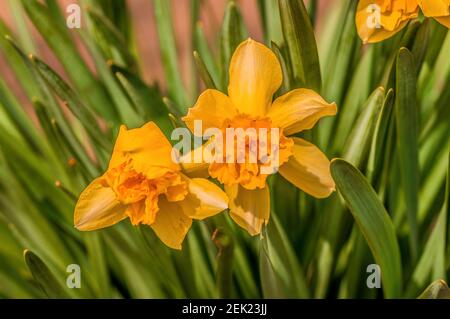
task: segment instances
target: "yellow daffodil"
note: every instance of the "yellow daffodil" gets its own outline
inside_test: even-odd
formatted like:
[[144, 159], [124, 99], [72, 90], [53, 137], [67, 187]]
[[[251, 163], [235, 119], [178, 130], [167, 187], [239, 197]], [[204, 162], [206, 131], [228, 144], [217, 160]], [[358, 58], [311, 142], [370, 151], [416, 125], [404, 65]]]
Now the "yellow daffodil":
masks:
[[417, 0], [360, 0], [357, 7], [356, 20], [357, 32], [364, 43], [373, 43], [382, 41], [392, 36], [404, 28], [410, 20], [418, 17], [419, 7]]
[[151, 226], [159, 238], [168, 246], [175, 249], [180, 249], [183, 241], [192, 223], [192, 219], [201, 219], [214, 215], [227, 208], [228, 199], [225, 193], [217, 186], [208, 180], [200, 178], [189, 179], [183, 174], [179, 165], [173, 162], [171, 156], [172, 146], [160, 130], [154, 123], [150, 122], [141, 128], [129, 130], [123, 125], [120, 130], [107, 171], [104, 175], [94, 180], [81, 194], [75, 209], [74, 222], [76, 228], [83, 231], [88, 231], [111, 226], [128, 217], [133, 225], [143, 224]]
[[448, 28], [450, 28], [450, 0], [360, 0], [357, 8], [356, 19], [357, 30], [360, 37], [364, 43], [374, 43], [382, 41], [392, 36], [404, 28], [407, 24], [409, 20], [417, 18], [419, 13], [419, 7], [425, 16], [433, 18]]
[[[289, 136], [312, 128], [321, 117], [335, 115], [337, 111], [336, 105], [327, 103], [314, 91], [307, 89], [296, 89], [280, 97], [273, 101], [273, 96], [282, 84], [282, 72], [280, 64], [273, 52], [262, 44], [249, 39], [237, 48], [231, 60], [229, 76], [228, 96], [216, 90], [210, 89], [201, 94], [197, 102], [183, 119], [191, 131], [195, 133], [194, 122], [201, 119], [203, 129], [218, 128], [223, 131], [229, 128], [279, 128], [279, 171], [283, 177], [307, 193], [318, 198], [328, 197], [335, 189], [335, 185], [331, 177], [329, 160], [317, 147], [303, 139]], [[206, 166], [210, 175], [222, 183], [230, 199], [230, 214], [234, 221], [253, 235], [261, 233], [262, 225], [268, 223], [270, 212], [270, 196], [266, 180], [269, 175], [262, 172], [263, 161], [252, 163], [245, 162], [213, 162]], [[194, 165], [189, 165], [191, 170], [195, 170]], [[247, 144], [247, 149], [251, 146]]]
[[420, 7], [423, 13], [427, 17], [431, 17], [435, 19], [440, 23], [450, 29], [450, 0], [417, 0]]

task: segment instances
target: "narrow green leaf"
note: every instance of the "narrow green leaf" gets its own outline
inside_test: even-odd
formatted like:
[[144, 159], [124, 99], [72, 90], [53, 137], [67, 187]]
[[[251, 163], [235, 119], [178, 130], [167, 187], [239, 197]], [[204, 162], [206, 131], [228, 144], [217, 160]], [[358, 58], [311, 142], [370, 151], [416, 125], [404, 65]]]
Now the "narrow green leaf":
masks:
[[425, 19], [421, 26], [419, 28], [415, 37], [411, 52], [413, 54], [415, 63], [416, 69], [418, 75], [425, 59], [427, 51], [430, 38], [430, 19]]
[[283, 33], [286, 45], [288, 49], [295, 81], [297, 86], [313, 89], [318, 93], [321, 89], [321, 78], [320, 67], [316, 43], [312, 24], [304, 4], [302, 0], [279, 0], [279, 6]]
[[364, 176], [353, 166], [343, 160], [337, 159], [332, 161], [331, 166], [331, 173], [336, 183], [338, 191], [342, 195], [354, 218], [365, 238], [375, 259], [376, 263], [380, 266], [384, 293], [386, 298], [400, 298], [402, 290], [402, 272], [400, 252], [393, 224], [386, 210]]
[[123, 35], [109, 19], [100, 12], [92, 7], [88, 7], [86, 10], [88, 14], [90, 25], [95, 31], [96, 38], [100, 38], [103, 40], [98, 40], [97, 43], [105, 43], [106, 47], [104, 50], [108, 56], [106, 56], [107, 60], [111, 59], [116, 61], [120, 61], [122, 65], [134, 70], [136, 67], [136, 62], [133, 56], [127, 47], [126, 40]]
[[345, 159], [358, 168], [362, 167], [368, 156], [374, 130], [376, 125], [376, 121], [380, 112], [381, 111], [385, 96], [385, 89], [379, 86], [368, 99], [359, 116], [347, 140], [344, 148], [343, 157]]
[[428, 240], [424, 248], [423, 253], [417, 264], [413, 274], [407, 291], [408, 297], [412, 297], [417, 293], [417, 289], [422, 288], [425, 283], [430, 279], [445, 279], [445, 243], [447, 219], [445, 205], [440, 213]]
[[228, 81], [228, 72], [231, 58], [235, 50], [239, 45], [247, 36], [247, 32], [240, 12], [234, 1], [229, 1], [226, 8], [224, 17], [221, 28], [220, 39], [220, 46], [221, 70], [222, 88], [226, 88]]
[[18, 38], [21, 46], [24, 47], [27, 52], [35, 52], [35, 42], [29, 28], [27, 26], [26, 17], [23, 6], [21, 1], [13, 0], [9, 0], [8, 3], [15, 21], [15, 25], [17, 32]]
[[410, 229], [409, 236], [410, 247], [413, 260], [416, 260], [418, 253], [418, 230], [417, 225], [419, 182], [419, 171], [418, 136], [419, 129], [418, 124], [419, 111], [416, 101], [416, 79], [414, 59], [413, 55], [405, 48], [401, 48], [398, 54], [396, 70], [396, 99], [395, 104], [397, 132], [397, 146], [400, 163], [401, 177], [404, 193], [404, 197], [406, 204], [408, 223]]
[[260, 260], [261, 281], [264, 298], [309, 298], [309, 292], [304, 272], [294, 252], [292, 247], [275, 215], [272, 214], [270, 222], [264, 230], [263, 237], [260, 244]]
[[168, 85], [170, 98], [174, 100], [179, 110], [184, 113], [188, 106], [188, 100], [186, 96], [186, 92], [182, 82], [180, 69], [178, 63], [176, 45], [173, 28], [170, 2], [166, 0], [154, 0], [153, 2], [159, 39], [160, 47], [165, 74]]
[[370, 149], [370, 153], [367, 168], [367, 174], [369, 181], [373, 181], [375, 177], [379, 176], [380, 171], [383, 163], [382, 157], [386, 150], [387, 141], [387, 137], [389, 129], [389, 125], [391, 122], [394, 107], [394, 92], [391, 88], [387, 93], [383, 103], [382, 109], [379, 113], [376, 123], [372, 140]]
[[[319, 134], [321, 138], [320, 144], [324, 149], [329, 148], [330, 144], [329, 141], [332, 140], [333, 153], [341, 153], [352, 128], [350, 124], [355, 122], [359, 114], [365, 105], [365, 103], [373, 90], [373, 86], [370, 79], [374, 72], [374, 65], [375, 51], [373, 47], [369, 47], [357, 65], [350, 83], [347, 89], [342, 105], [338, 105], [338, 116], [323, 119], [319, 128]], [[329, 70], [329, 75], [331, 78], [335, 71]], [[335, 78], [332, 85], [339, 81]]]
[[291, 81], [292, 76], [282, 52], [279, 46], [274, 42], [270, 43], [273, 51], [277, 57], [282, 69], [283, 75], [283, 81], [282, 86], [280, 89], [280, 94], [282, 94], [286, 93], [292, 89], [293, 89], [293, 87]]
[[164, 103], [159, 91], [156, 86], [149, 87], [144, 81], [134, 74], [125, 69], [113, 64], [111, 64], [112, 71], [116, 76], [141, 117], [146, 121], [154, 120], [169, 139], [172, 127], [168, 114], [170, 112]]
[[356, 34], [355, 21], [355, 15], [357, 3], [356, 1], [351, 1], [346, 15], [341, 36], [338, 41], [338, 46], [336, 51], [332, 53], [331, 59], [327, 73], [323, 76], [325, 77], [324, 86], [324, 95], [327, 99], [340, 104], [346, 91], [347, 79], [349, 72], [351, 69], [355, 54], [359, 52], [360, 48], [360, 42]]
[[121, 87], [112, 73], [110, 68], [115, 62], [110, 60], [105, 61], [97, 45], [84, 30], [80, 30], [79, 35], [86, 45], [91, 54], [96, 66], [101, 79], [110, 95], [121, 120], [120, 124], [124, 124], [131, 128], [139, 127], [143, 124], [141, 119], [137, 114], [131, 103], [124, 93], [120, 88]]
[[221, 298], [232, 298], [233, 276], [232, 278], [233, 271], [233, 267], [234, 247], [233, 238], [228, 234], [222, 230], [218, 228], [215, 232], [213, 236], [213, 240], [218, 249], [217, 258], [216, 283], [217, 281], [218, 297]]
[[419, 299], [450, 299], [450, 290], [446, 282], [442, 280], [437, 280], [428, 286], [424, 292], [417, 298]]
[[63, 65], [68, 75], [81, 95], [88, 100], [90, 106], [109, 120], [115, 121], [117, 115], [113, 108], [104, 106], [110, 106], [111, 102], [103, 88], [94, 77], [83, 60], [68, 32], [66, 24], [58, 24], [58, 20], [52, 19], [51, 13], [47, 7], [36, 0], [22, 0], [22, 3], [29, 17], [40, 33], [52, 49]]
[[111, 150], [111, 145], [109, 141], [103, 137], [94, 114], [93, 112], [84, 105], [78, 95], [64, 81], [61, 77], [46, 64], [36, 57], [34, 56], [30, 56], [31, 60], [41, 76], [61, 99], [70, 109], [73, 114], [78, 118], [85, 128], [89, 135], [98, 145], [103, 147], [107, 150]]
[[50, 270], [40, 258], [32, 252], [28, 250], [24, 250], [24, 258], [27, 265], [31, 273], [41, 288], [49, 298], [62, 298], [66, 299], [70, 298], [61, 284]]
[[[194, 33], [194, 49], [198, 52], [202, 59], [213, 80], [216, 85], [221, 84], [220, 77], [220, 71], [219, 73], [217, 62], [209, 46], [206, 38], [204, 32], [202, 22], [198, 21], [195, 26]], [[219, 89], [224, 90], [224, 87]]]
[[278, 0], [258, 0], [260, 15], [263, 22], [263, 26], [265, 38], [265, 42], [268, 44], [272, 42], [281, 43], [283, 39], [282, 29], [281, 24], [278, 4]]
[[196, 51], [194, 51], [193, 54], [197, 70], [201, 78], [207, 89], [216, 89], [216, 85], [212, 77], [199, 53]]
[[[0, 48], [3, 52], [5, 57], [8, 64], [14, 72], [21, 87], [23, 87], [29, 98], [38, 94], [38, 88], [35, 82], [30, 79], [30, 75], [29, 71], [21, 57], [19, 53], [12, 47], [7, 39], [13, 34], [7, 27], [4, 22], [0, 18]], [[17, 1], [16, 1], [12, 1], [12, 2], [21, 4]]]
[[16, 98], [11, 91], [0, 78], [0, 106], [2, 106], [11, 120], [16, 126], [26, 140], [33, 149], [39, 152], [42, 152], [40, 145], [43, 143], [34, 125]]

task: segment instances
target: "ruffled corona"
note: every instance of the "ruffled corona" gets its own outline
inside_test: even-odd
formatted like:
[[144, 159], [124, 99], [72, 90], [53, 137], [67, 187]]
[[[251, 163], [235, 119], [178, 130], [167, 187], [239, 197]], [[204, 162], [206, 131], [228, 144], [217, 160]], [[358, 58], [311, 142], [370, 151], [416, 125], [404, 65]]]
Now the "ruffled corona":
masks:
[[[286, 163], [292, 154], [293, 140], [287, 137], [281, 132], [278, 133], [279, 138], [274, 144], [271, 138], [271, 133], [272, 125], [270, 118], [254, 118], [245, 114], [239, 114], [233, 118], [225, 120], [222, 130], [226, 136], [226, 129], [242, 129], [245, 133], [250, 129], [254, 129], [255, 135], [247, 134], [244, 137], [245, 148], [241, 150], [238, 149], [238, 134], [234, 135], [232, 147], [237, 158], [241, 151], [245, 157], [241, 164], [236, 160], [230, 164], [226, 155], [226, 151], [223, 155], [222, 163], [214, 162], [209, 166], [209, 174], [220, 181], [224, 185], [230, 186], [234, 184], [239, 184], [243, 187], [249, 190], [257, 188], [264, 188], [266, 184], [266, 179], [270, 174], [262, 172], [263, 167], [267, 168], [272, 167], [268, 171], [274, 172], [278, 170], [278, 166]], [[260, 146], [265, 146], [264, 154], [260, 154]], [[274, 148], [270, 147], [273, 143], [276, 147]]]

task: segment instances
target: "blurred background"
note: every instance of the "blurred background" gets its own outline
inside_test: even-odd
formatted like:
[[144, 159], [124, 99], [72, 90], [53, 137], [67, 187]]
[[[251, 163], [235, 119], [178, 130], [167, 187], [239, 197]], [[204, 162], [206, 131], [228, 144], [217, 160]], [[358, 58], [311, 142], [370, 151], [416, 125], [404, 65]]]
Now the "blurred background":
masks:
[[[137, 49], [141, 58], [142, 77], [149, 84], [156, 81], [163, 89], [165, 85], [157, 33], [151, 0], [127, 0], [137, 41]], [[180, 65], [185, 86], [189, 88], [190, 74], [192, 70], [192, 59], [190, 11], [190, 0], [167, 0], [172, 2], [174, 27], [177, 43]], [[212, 44], [216, 41], [228, 0], [202, 0], [202, 12], [200, 21], [204, 26], [205, 34], [213, 49], [218, 47]], [[236, 0], [240, 8], [250, 36], [259, 41], [263, 41], [263, 34], [258, 7], [258, 0]], [[32, 32], [33, 40], [40, 56], [54, 69], [64, 76], [64, 70], [33, 25], [28, 21], [27, 26]], [[24, 105], [31, 108], [29, 101], [25, 96], [0, 51], [0, 74], [13, 89]], [[1, 0], [0, 5], [0, 18], [4, 20], [11, 30], [16, 31], [24, 26], [18, 26], [13, 8], [10, 3], [18, 0]], [[317, 9], [316, 32], [320, 31], [321, 19], [328, 5], [335, 0], [318, 0]], [[94, 69], [85, 48], [81, 45], [81, 41], [77, 41], [80, 52], [94, 73]], [[57, 0], [63, 10], [69, 5], [78, 2], [73, 0]]]

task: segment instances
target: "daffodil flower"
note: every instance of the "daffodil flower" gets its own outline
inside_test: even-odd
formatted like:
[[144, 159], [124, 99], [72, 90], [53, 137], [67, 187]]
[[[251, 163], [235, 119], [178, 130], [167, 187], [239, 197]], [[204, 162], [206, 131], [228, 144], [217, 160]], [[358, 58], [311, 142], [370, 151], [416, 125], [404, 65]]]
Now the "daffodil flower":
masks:
[[357, 8], [356, 19], [357, 32], [364, 43], [374, 43], [379, 42], [391, 37], [404, 28], [410, 20], [418, 17], [420, 8], [425, 16], [433, 18], [448, 28], [450, 28], [450, 0], [360, 0]]
[[391, 37], [404, 28], [410, 20], [418, 17], [419, 9], [417, 0], [360, 0], [357, 7], [356, 20], [357, 32], [364, 43], [374, 43], [379, 42]]
[[159, 238], [168, 246], [175, 249], [181, 249], [183, 240], [191, 226], [193, 219], [202, 219], [216, 214], [227, 208], [228, 199], [225, 193], [213, 183], [205, 179], [199, 178], [188, 179], [183, 173], [179, 165], [173, 162], [171, 157], [172, 147], [155, 123], [151, 122], [140, 128], [129, 130], [123, 125], [120, 129], [108, 169], [104, 175], [96, 179], [82, 192], [76, 205], [74, 216], [74, 223], [76, 228], [82, 231], [89, 231], [111, 226], [128, 217], [133, 225], [143, 224], [151, 226]]
[[[214, 128], [225, 130], [229, 128], [246, 129], [250, 127], [257, 128], [279, 128], [279, 171], [284, 178], [307, 193], [318, 198], [328, 197], [336, 188], [330, 173], [330, 163], [326, 156], [315, 146], [303, 139], [289, 136], [312, 128], [321, 117], [335, 115], [337, 111], [336, 105], [327, 103], [314, 91], [307, 89], [296, 89], [280, 97], [273, 101], [273, 96], [282, 84], [282, 72], [280, 64], [273, 52], [258, 42], [248, 39], [237, 48], [231, 60], [229, 76], [228, 96], [217, 90], [209, 89], [202, 93], [197, 102], [183, 119], [193, 134], [196, 119], [202, 121], [203, 129]], [[252, 163], [246, 162], [213, 162], [206, 166], [210, 175], [222, 183], [230, 199], [230, 214], [234, 221], [253, 235], [260, 233], [263, 225], [268, 222], [270, 213], [270, 195], [266, 180], [268, 176], [261, 171], [262, 162]], [[195, 170], [195, 165], [189, 164], [190, 169]]]

